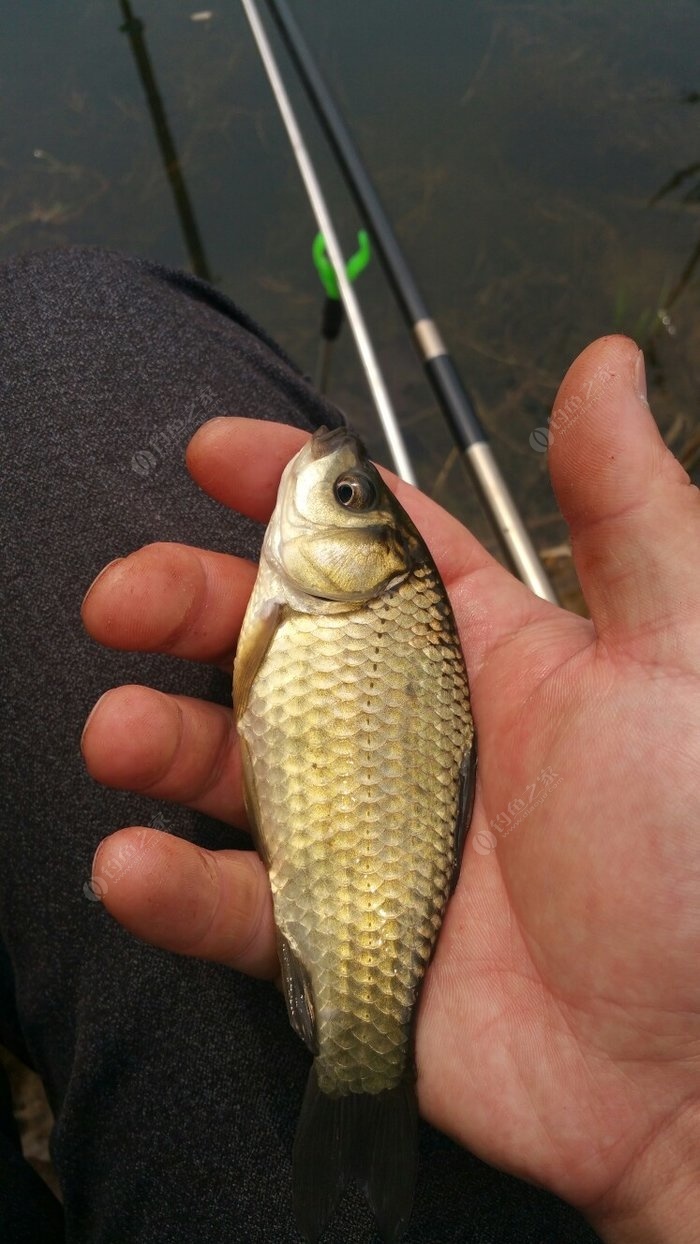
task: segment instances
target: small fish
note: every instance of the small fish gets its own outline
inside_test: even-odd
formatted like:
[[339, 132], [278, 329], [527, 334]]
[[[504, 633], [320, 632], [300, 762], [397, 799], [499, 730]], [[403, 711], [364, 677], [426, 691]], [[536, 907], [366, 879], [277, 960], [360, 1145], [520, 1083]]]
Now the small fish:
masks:
[[259, 572], [242, 628], [234, 669], [234, 704], [243, 760], [246, 802], [255, 842], [269, 872], [285, 995], [291, 1025], [315, 1055], [293, 1148], [294, 1211], [302, 1234], [312, 1243], [319, 1238], [343, 1189], [353, 1179], [364, 1189], [385, 1240], [399, 1240], [411, 1215], [417, 1151], [417, 1117], [411, 1017], [456, 876], [472, 805], [476, 752], [465, 666], [448, 597], [429, 552], [412, 522], [382, 480], [358, 438], [344, 429], [321, 429], [287, 465], [261, 553]]

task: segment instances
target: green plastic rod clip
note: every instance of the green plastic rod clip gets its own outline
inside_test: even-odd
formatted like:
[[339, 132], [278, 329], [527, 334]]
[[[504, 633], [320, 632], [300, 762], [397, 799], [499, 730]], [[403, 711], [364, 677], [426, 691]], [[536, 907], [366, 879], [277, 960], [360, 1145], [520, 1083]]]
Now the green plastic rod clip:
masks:
[[[312, 250], [313, 261], [327, 297], [334, 300], [339, 300], [340, 293], [334, 269], [327, 255], [324, 236], [319, 232], [314, 239]], [[353, 282], [367, 266], [371, 257], [371, 250], [368, 232], [361, 230], [357, 233], [358, 249], [348, 260], [346, 266], [346, 274], [349, 281]]]

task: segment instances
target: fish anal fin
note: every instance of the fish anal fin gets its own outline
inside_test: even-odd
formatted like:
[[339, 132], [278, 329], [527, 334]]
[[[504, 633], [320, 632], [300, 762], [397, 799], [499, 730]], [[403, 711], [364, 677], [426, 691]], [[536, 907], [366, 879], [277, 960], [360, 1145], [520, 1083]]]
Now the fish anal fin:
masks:
[[286, 937], [278, 930], [277, 939], [284, 991], [290, 1023], [297, 1034], [304, 1042], [312, 1053], [317, 1053], [317, 1043], [313, 993], [309, 975]]
[[234, 663], [233, 696], [234, 711], [237, 720], [241, 718], [245, 710], [253, 683], [278, 625], [284, 605], [280, 600], [270, 600], [259, 608], [252, 618], [246, 620], [237, 649]]
[[459, 875], [464, 844], [472, 816], [475, 795], [477, 762], [476, 736], [473, 736], [469, 749], [465, 752], [460, 769], [458, 805], [455, 827], [454, 865], [452, 874], [450, 892], [454, 891]]
[[320, 1089], [314, 1064], [310, 1073], [295, 1140], [293, 1160], [294, 1205], [297, 1224], [305, 1239], [314, 1244], [320, 1237], [344, 1189], [351, 1180], [355, 1180], [365, 1193], [376, 1218], [378, 1228], [386, 1244], [392, 1244], [400, 1239], [408, 1224], [413, 1203], [417, 1155], [417, 1107], [413, 1080], [407, 1076], [395, 1087], [376, 1094], [325, 1095]]

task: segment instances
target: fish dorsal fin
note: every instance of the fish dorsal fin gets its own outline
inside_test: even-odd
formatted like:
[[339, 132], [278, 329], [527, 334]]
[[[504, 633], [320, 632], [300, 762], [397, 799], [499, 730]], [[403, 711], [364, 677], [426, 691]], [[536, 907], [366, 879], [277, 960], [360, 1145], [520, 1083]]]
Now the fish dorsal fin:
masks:
[[280, 600], [271, 600], [262, 605], [250, 620], [246, 619], [236, 652], [234, 667], [233, 692], [234, 709], [237, 720], [241, 717], [247, 704], [252, 685], [278, 625], [284, 605]]
[[278, 931], [278, 950], [282, 972], [282, 979], [290, 1022], [297, 1035], [302, 1039], [314, 1055], [317, 1051], [316, 1027], [312, 987], [308, 973], [285, 936]]

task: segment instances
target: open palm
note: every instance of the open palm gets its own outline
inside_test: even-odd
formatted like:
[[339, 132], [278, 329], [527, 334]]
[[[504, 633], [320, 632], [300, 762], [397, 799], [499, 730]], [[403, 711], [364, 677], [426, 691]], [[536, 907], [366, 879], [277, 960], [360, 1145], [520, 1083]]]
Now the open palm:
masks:
[[[414, 489], [395, 487], [432, 550], [451, 595], [469, 667], [481, 759], [476, 806], [459, 881], [425, 985], [417, 1028], [418, 1095], [425, 1116], [489, 1161], [536, 1181], [581, 1207], [610, 1239], [694, 1239], [692, 1219], [674, 1208], [694, 1183], [688, 1155], [700, 1134], [700, 849], [697, 803], [697, 739], [700, 726], [700, 588], [692, 567], [700, 536], [700, 508], [696, 492], [663, 444], [636, 385], [637, 350], [620, 337], [596, 343], [575, 363], [562, 387], [550, 451], [551, 468], [593, 623], [539, 601], [496, 564], [460, 525]], [[250, 854], [208, 852], [167, 835], [132, 827], [105, 840], [94, 869], [99, 877], [117, 852], [122, 863], [105, 897], [106, 906], [134, 933], [167, 948], [228, 962], [245, 971], [273, 977], [277, 972], [270, 900], [263, 865]], [[186, 803], [232, 823], [243, 823], [239, 762], [230, 714], [218, 706], [131, 686], [107, 693], [91, 717], [82, 742], [88, 768], [102, 782]], [[116, 647], [173, 652], [186, 658], [227, 664], [255, 571], [236, 558], [163, 544], [140, 551], [107, 569], [85, 599], [84, 620], [94, 638]], [[188, 451], [189, 468], [207, 492], [255, 518], [269, 518], [282, 467], [304, 438], [292, 428], [218, 419], [199, 431]]]

